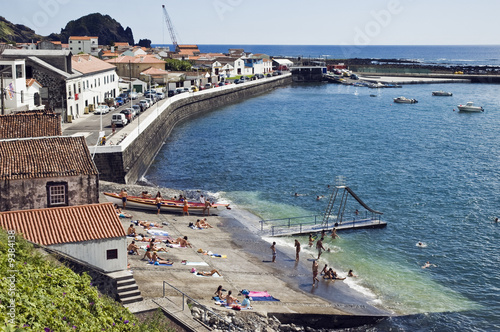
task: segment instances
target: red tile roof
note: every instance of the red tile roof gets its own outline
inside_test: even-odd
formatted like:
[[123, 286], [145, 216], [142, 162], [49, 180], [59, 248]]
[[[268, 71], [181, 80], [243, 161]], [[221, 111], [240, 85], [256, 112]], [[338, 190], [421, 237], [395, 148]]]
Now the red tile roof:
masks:
[[165, 61], [159, 59], [152, 55], [139, 55], [137, 56], [120, 56], [120, 57], [107, 60], [105, 62], [112, 64], [125, 63], [129, 63], [129, 61], [132, 63], [144, 63], [151, 64], [158, 63], [165, 64]]
[[20, 113], [0, 116], [0, 139], [22, 138], [33, 137], [56, 136], [62, 135], [61, 122], [61, 118], [59, 114], [49, 113], [33, 113]]
[[123, 226], [116, 213], [112, 203], [103, 203], [77, 206], [4, 212], [0, 212], [0, 226], [6, 230], [13, 230], [17, 233], [22, 233], [27, 240], [43, 245], [48, 245], [89, 241], [103, 239], [108, 239], [122, 237], [126, 236]]
[[97, 175], [98, 171], [92, 159], [85, 140], [84, 136], [72, 137], [60, 137], [50, 137], [4, 140], [0, 140], [0, 180], [9, 180], [70, 176], [87, 175]]
[[104, 61], [92, 56], [88, 54], [83, 54], [77, 55], [72, 56], [72, 68], [84, 74], [116, 69], [116, 67]]
[[41, 87], [43, 87], [36, 79], [32, 78], [30, 79], [26, 79], [26, 85], [27, 87], [31, 87], [34, 83], [36, 83]]

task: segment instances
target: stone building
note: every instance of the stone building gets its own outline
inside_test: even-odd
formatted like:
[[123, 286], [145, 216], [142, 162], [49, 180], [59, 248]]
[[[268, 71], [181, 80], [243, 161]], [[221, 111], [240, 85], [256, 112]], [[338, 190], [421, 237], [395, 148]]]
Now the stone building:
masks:
[[98, 203], [98, 171], [93, 161], [83, 136], [69, 137], [54, 137], [25, 138], [0, 140], [0, 155], [2, 161], [0, 165], [0, 211], [35, 209]]
[[106, 272], [123, 270], [127, 269], [126, 235], [122, 225], [111, 203], [87, 205], [46, 209], [38, 209], [22, 211], [0, 212], [0, 227], [21, 234], [30, 241], [58, 251], [94, 266]]
[[112, 59], [106, 61], [106, 62], [115, 66], [117, 73], [120, 77], [131, 78], [140, 78], [140, 73], [152, 67], [155, 68], [165, 70], [166, 68], [166, 62], [157, 58], [153, 55], [145, 55], [143, 56], [122, 56]]

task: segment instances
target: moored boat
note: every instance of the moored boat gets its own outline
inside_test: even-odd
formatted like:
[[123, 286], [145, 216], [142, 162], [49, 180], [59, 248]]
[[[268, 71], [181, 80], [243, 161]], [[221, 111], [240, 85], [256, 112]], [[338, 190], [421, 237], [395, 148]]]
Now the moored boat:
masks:
[[464, 105], [457, 105], [457, 108], [462, 112], [482, 112], [484, 111], [483, 107], [479, 106], [474, 106], [473, 102], [468, 102]]
[[[127, 198], [127, 208], [139, 209], [148, 210], [157, 210], [157, 206], [154, 198], [144, 198], [136, 196], [132, 196], [128, 195]], [[161, 211], [167, 212], [171, 212], [182, 213], [184, 204], [182, 201], [162, 199]], [[199, 202], [188, 201], [189, 213], [202, 214], [206, 204]], [[105, 192], [104, 194], [107, 200], [121, 207], [122, 205], [122, 199], [119, 194], [115, 193], [111, 193]], [[216, 211], [220, 210], [224, 208], [230, 209], [229, 204], [213, 203], [210, 207], [211, 212], [213, 215], [213, 209], [217, 209]]]
[[451, 92], [441, 91], [433, 91], [432, 94], [434, 96], [452, 96], [453, 94]]
[[415, 99], [410, 99], [402, 96], [400, 97], [394, 98], [394, 102], [397, 103], [413, 104], [419, 102]]

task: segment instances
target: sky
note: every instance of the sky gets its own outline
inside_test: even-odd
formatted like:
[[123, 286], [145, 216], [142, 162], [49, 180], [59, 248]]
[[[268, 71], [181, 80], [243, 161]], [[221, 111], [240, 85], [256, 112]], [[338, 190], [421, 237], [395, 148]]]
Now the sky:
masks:
[[150, 39], [153, 44], [172, 44], [165, 22], [161, 5], [165, 5], [176, 30], [178, 44], [302, 45], [500, 45], [500, 18], [500, 1], [494, 0], [342, 0], [299, 1], [295, 0], [154, 0], [134, 1], [126, 0], [116, 1], [94, 0], [23, 0], [9, 2], [9, 6], [3, 6], [0, 14], [13, 23], [26, 25], [42, 35], [58, 32], [71, 20], [96, 12], [109, 15], [121, 24], [132, 29], [136, 43], [141, 39]]

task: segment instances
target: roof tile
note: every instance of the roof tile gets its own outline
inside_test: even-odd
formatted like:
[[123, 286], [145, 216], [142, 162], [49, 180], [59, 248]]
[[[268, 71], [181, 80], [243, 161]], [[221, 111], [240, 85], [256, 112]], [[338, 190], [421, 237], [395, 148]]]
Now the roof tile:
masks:
[[[0, 115], [0, 139], [2, 139], [36, 137], [51, 136], [58, 136], [62, 135], [61, 122], [61, 118], [59, 114], [44, 112], [46, 113], [32, 112], [27, 112], [25, 113], [21, 113], [5, 115]], [[37, 81], [33, 80], [32, 84]]]
[[27, 240], [43, 245], [48, 245], [79, 242], [103, 239], [122, 237], [127, 236], [112, 204], [113, 203], [103, 203], [101, 204], [94, 204], [77, 206], [4, 212], [0, 212], [0, 227], [9, 230], [13, 230], [17, 233], [22, 233]]

